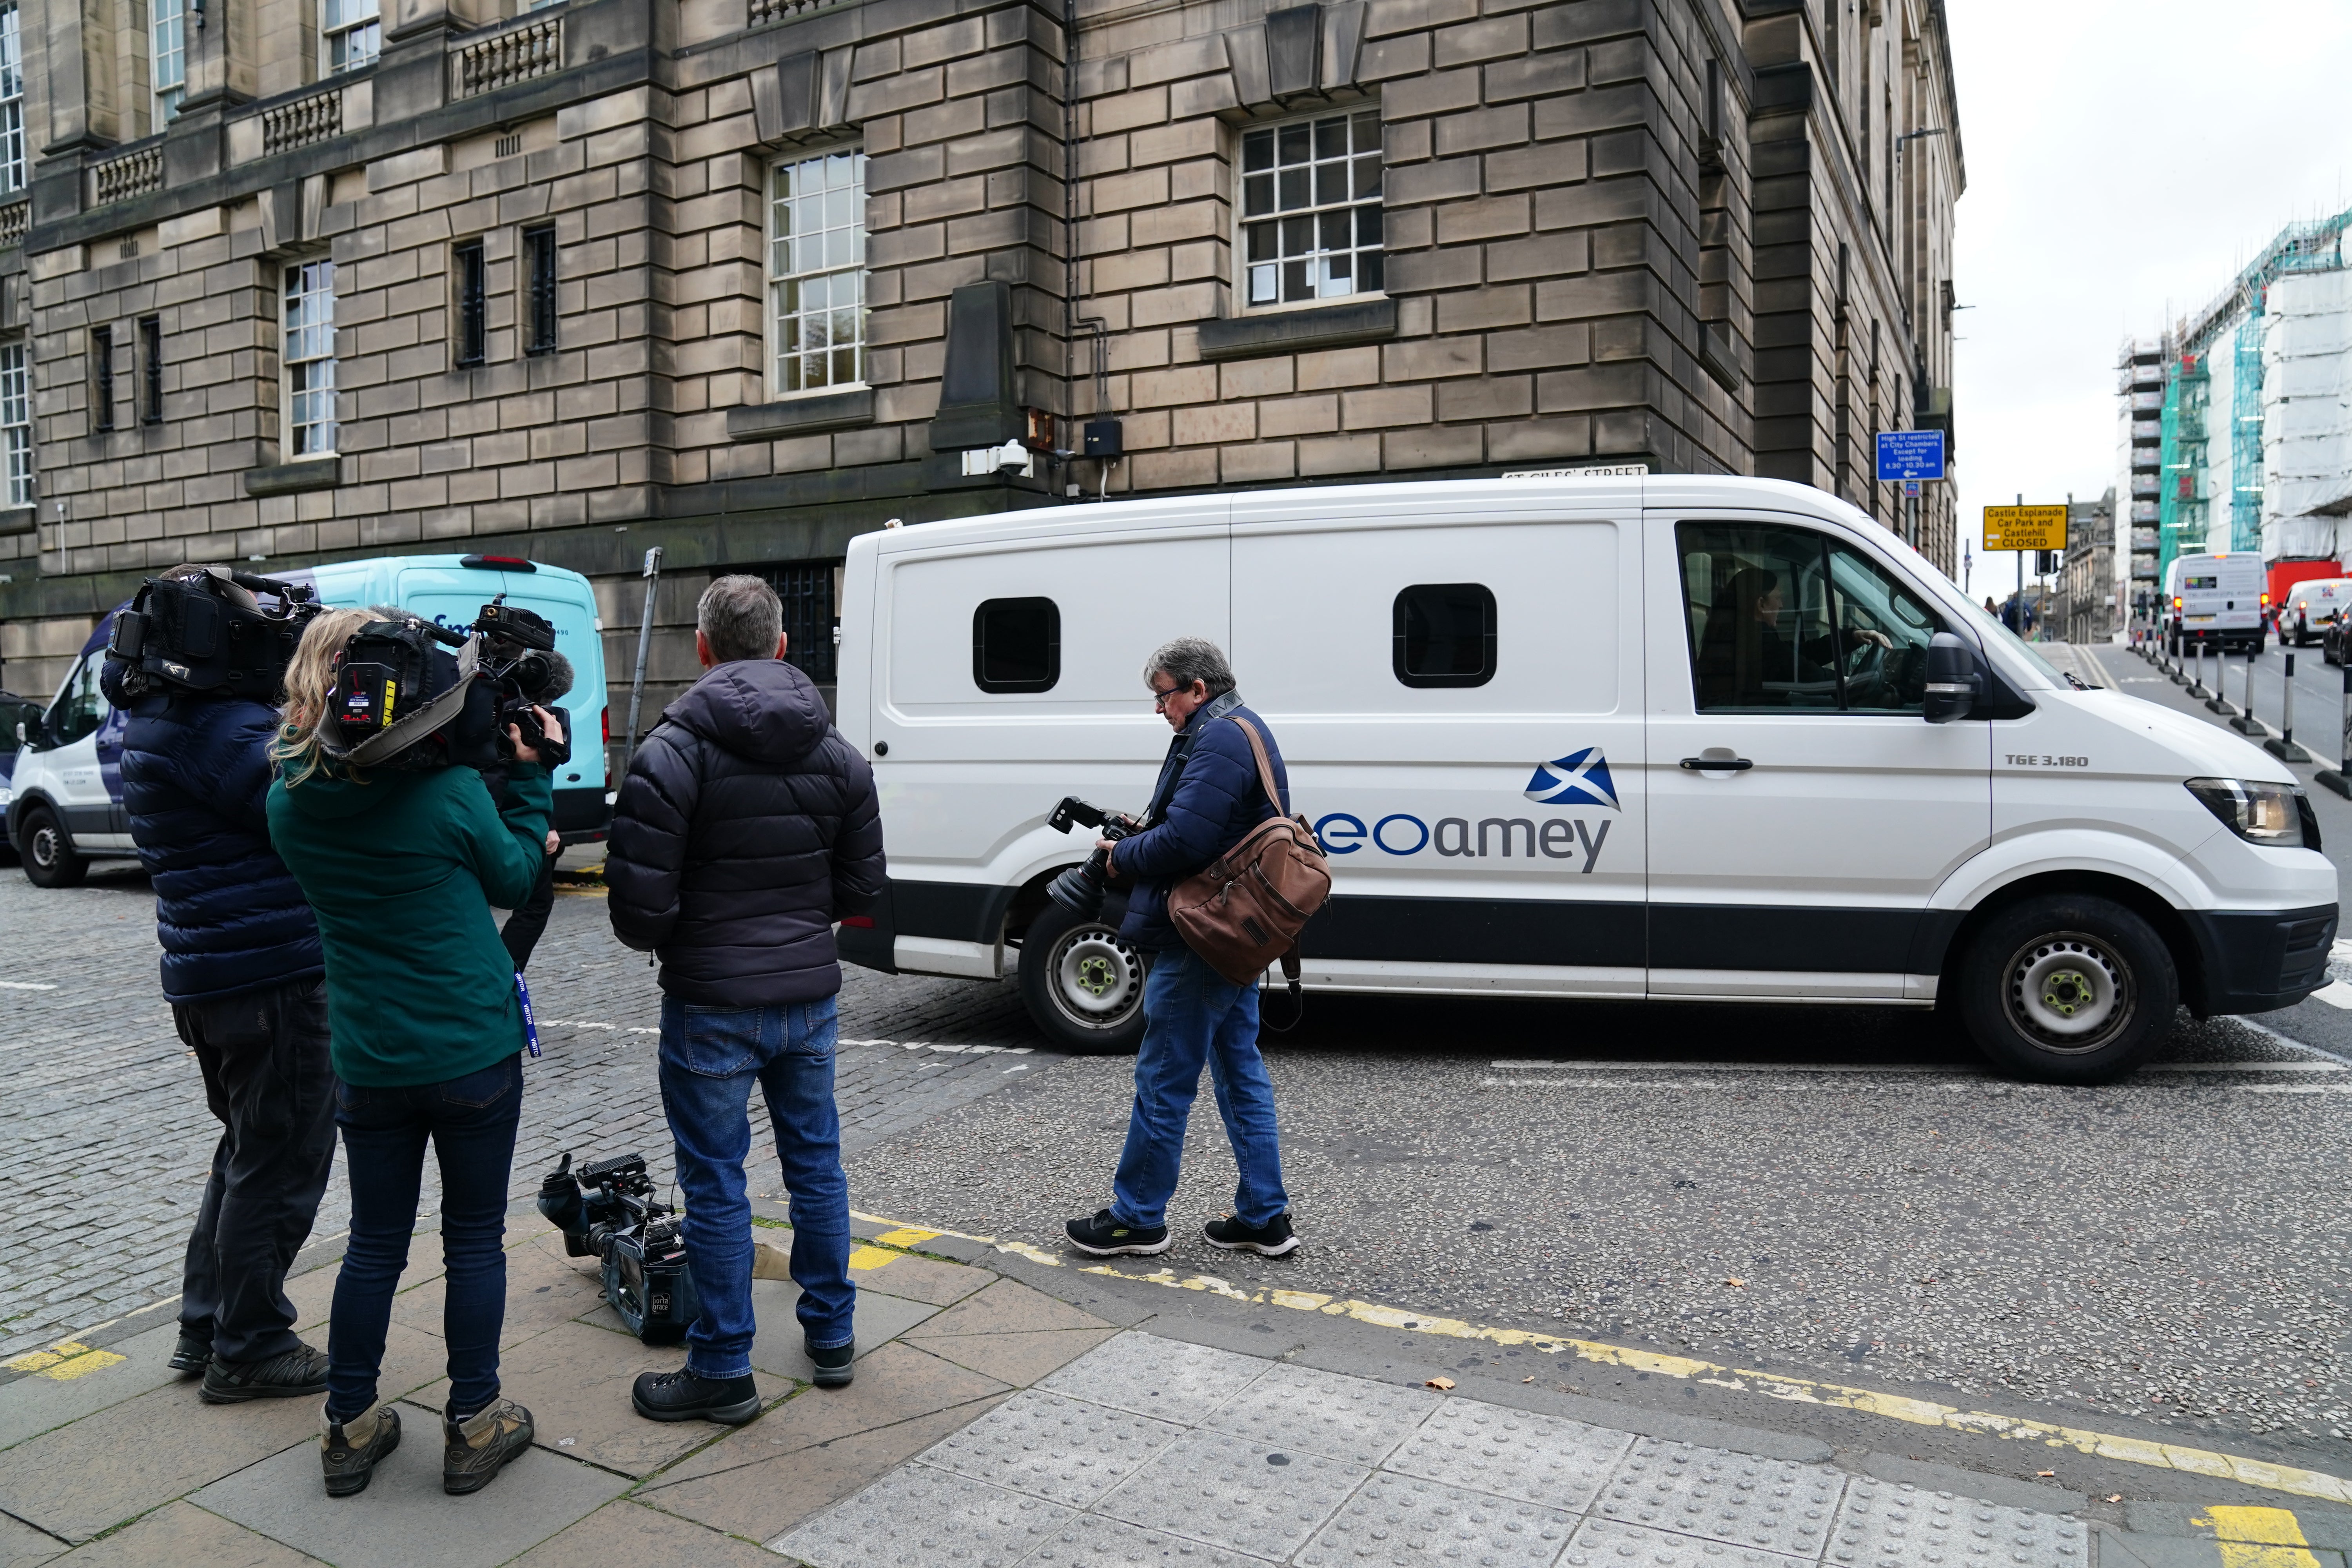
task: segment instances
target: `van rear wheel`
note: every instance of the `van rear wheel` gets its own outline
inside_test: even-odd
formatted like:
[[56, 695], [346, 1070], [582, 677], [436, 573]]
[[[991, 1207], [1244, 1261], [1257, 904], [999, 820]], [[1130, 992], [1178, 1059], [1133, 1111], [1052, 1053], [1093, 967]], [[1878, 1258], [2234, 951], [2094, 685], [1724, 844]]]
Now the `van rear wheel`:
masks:
[[2059, 1083], [2095, 1084], [2111, 1080], [2133, 1069], [2168, 1031], [2178, 1001], [2178, 978], [2166, 945], [2148, 922], [2123, 904], [2091, 895], [2054, 895], [2027, 900], [1997, 914], [1979, 931], [1958, 968], [1958, 1008], [1971, 1038], [1996, 1064], [2024, 1077]]
[[82, 882], [88, 865], [87, 859], [76, 852], [60, 823], [49, 807], [36, 805], [26, 810], [20, 825], [21, 857], [26, 876], [35, 886], [48, 889], [71, 887]]
[[1027, 1012], [1055, 1048], [1076, 1053], [1116, 1053], [1136, 1049], [1144, 1031], [1142, 999], [1146, 969], [1143, 953], [1121, 942], [1115, 928], [1098, 918], [1077, 919], [1050, 902], [1027, 929], [1022, 946], [1017, 982]]

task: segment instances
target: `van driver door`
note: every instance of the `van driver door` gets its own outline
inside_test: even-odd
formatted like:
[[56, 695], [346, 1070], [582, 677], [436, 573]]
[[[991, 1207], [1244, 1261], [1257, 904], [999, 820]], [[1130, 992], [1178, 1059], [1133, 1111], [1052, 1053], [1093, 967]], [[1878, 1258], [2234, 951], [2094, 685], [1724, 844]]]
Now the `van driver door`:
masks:
[[1648, 678], [1650, 993], [1657, 996], [1932, 998], [1934, 963], [1940, 933], [1924, 930], [1930, 897], [1949, 872], [1990, 840], [1991, 735], [1981, 721], [1930, 725], [1922, 717], [1927, 646], [1945, 618], [1891, 567], [1832, 531], [1789, 516], [1652, 510], [1644, 522], [1650, 594]]

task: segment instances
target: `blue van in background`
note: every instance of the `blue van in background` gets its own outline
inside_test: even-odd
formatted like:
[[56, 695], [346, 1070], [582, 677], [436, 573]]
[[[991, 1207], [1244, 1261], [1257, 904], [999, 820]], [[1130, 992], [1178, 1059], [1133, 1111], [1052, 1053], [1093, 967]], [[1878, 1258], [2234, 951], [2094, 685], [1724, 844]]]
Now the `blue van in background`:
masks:
[[[336, 608], [390, 605], [451, 628], [467, 626], [496, 595], [547, 618], [556, 629], [557, 648], [574, 668], [574, 686], [558, 703], [574, 754], [554, 779], [554, 826], [568, 846], [604, 839], [611, 818], [604, 742], [610, 738], [605, 674], [594, 596], [585, 576], [514, 556], [467, 554], [386, 557], [268, 574], [315, 588], [320, 604]], [[90, 859], [135, 855], [121, 795], [121, 762], [125, 718], [107, 702], [98, 685], [114, 619], [125, 605], [103, 616], [46, 710], [23, 723], [5, 805], [5, 830], [29, 879], [45, 888], [79, 882]]]

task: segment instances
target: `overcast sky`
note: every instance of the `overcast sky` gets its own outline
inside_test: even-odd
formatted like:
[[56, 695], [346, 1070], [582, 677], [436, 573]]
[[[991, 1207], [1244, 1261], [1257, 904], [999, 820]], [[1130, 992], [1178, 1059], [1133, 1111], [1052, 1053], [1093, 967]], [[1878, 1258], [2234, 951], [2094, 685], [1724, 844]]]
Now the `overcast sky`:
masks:
[[1978, 557], [1975, 595], [2014, 586], [2014, 558], [2000, 556], [1989, 577], [1979, 545], [1983, 505], [2095, 497], [2115, 480], [2116, 347], [2127, 333], [2154, 331], [2217, 294], [2280, 226], [2352, 205], [2352, 121], [2345, 89], [2352, 55], [2352, 5], [2325, 0], [1948, 0], [1968, 187], [1958, 206], [1955, 270], [1958, 301], [1955, 402], [1961, 533]]

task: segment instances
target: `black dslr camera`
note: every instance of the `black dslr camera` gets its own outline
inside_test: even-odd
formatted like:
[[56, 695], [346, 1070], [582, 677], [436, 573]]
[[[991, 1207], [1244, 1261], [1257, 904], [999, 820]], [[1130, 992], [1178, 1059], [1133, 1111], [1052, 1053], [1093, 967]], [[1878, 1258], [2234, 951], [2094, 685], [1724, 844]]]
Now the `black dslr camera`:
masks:
[[[1047, 886], [1047, 894], [1054, 903], [1076, 918], [1088, 920], [1099, 916], [1111, 881], [1108, 850], [1097, 847], [1085, 862], [1060, 874]], [[1075, 825], [1096, 829], [1100, 837], [1116, 842], [1142, 830], [1142, 821], [1124, 814], [1108, 812], [1073, 796], [1064, 798], [1047, 817], [1047, 826], [1067, 834]]]
[[573, 1173], [570, 1152], [543, 1180], [536, 1205], [564, 1235], [567, 1256], [600, 1258], [604, 1294], [628, 1329], [646, 1344], [677, 1342], [698, 1316], [698, 1300], [683, 1246], [680, 1217], [656, 1198], [642, 1156], [634, 1153], [592, 1162]]
[[505, 733], [511, 724], [551, 772], [570, 760], [569, 737], [559, 742], [548, 737], [532, 707], [550, 707], [571, 689], [573, 674], [569, 661], [555, 651], [556, 633], [551, 622], [531, 611], [505, 605], [503, 593], [483, 607], [470, 629], [484, 638], [478, 666], [479, 677], [496, 690], [495, 734], [500, 762], [513, 761], [514, 745]]

